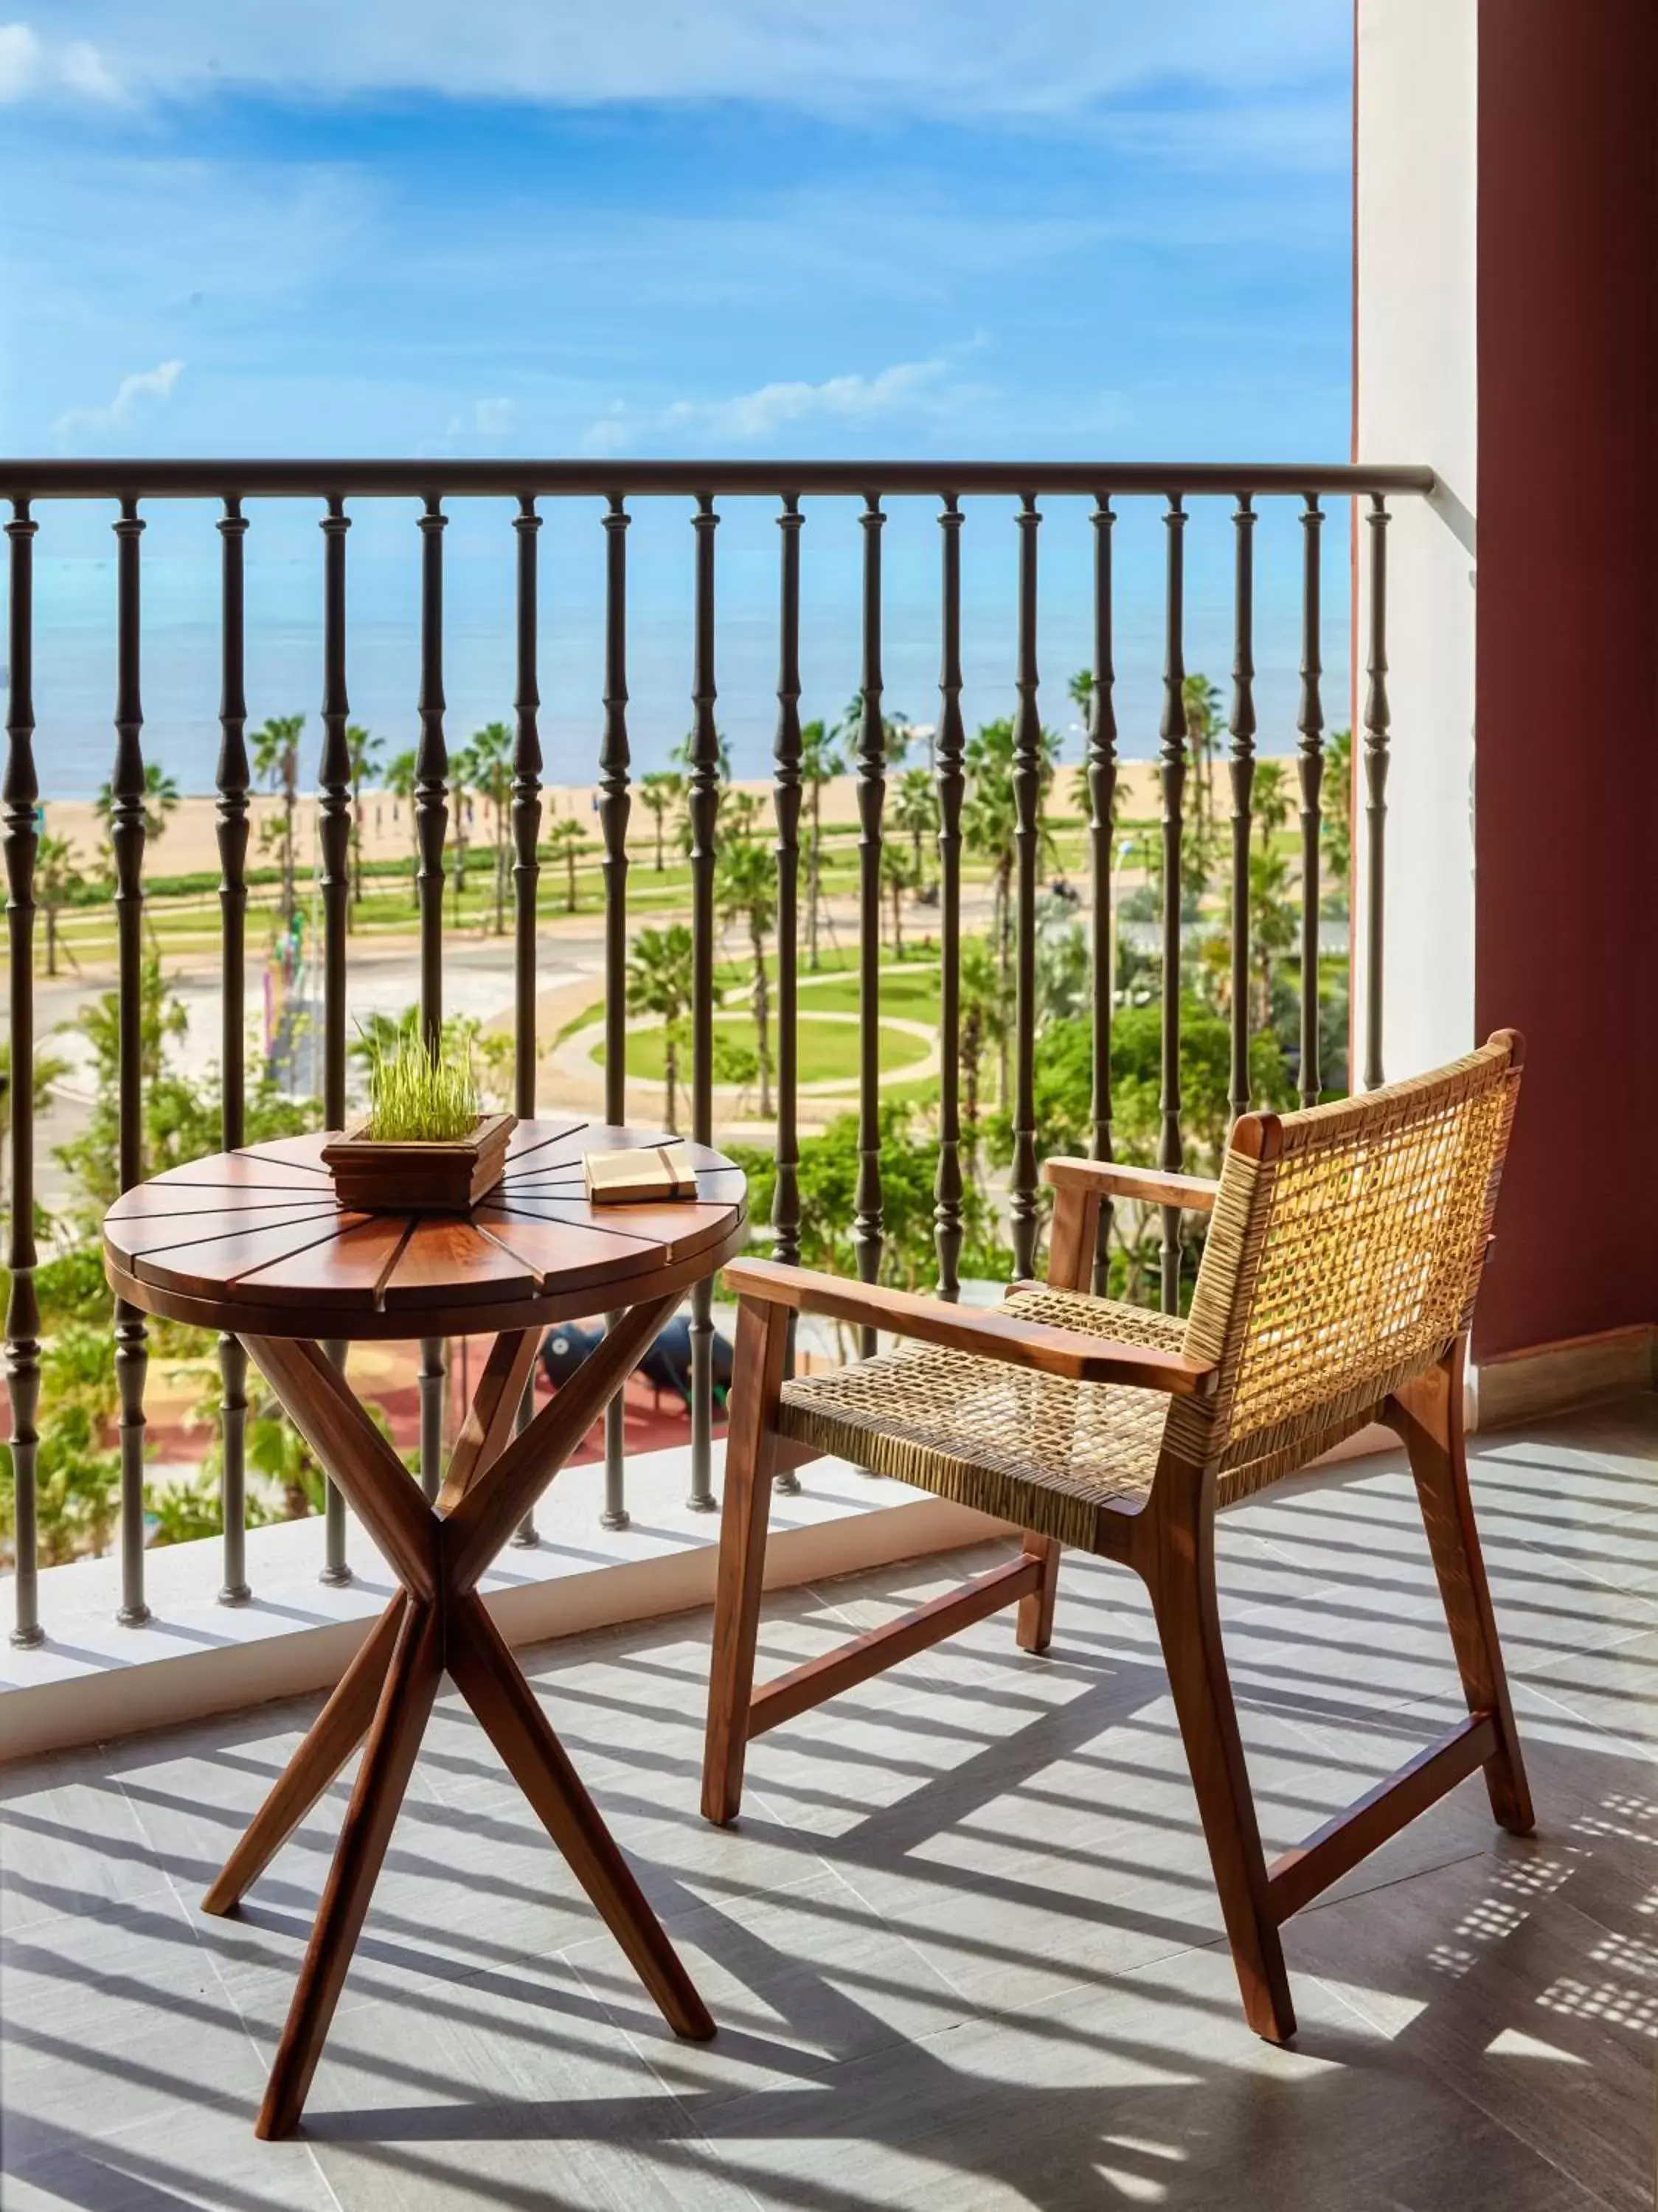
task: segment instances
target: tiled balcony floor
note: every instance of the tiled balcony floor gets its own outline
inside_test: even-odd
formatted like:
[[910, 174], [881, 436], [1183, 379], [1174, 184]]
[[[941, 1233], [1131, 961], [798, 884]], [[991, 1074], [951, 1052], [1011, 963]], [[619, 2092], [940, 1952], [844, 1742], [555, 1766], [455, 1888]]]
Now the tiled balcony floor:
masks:
[[[1127, 1574], [1068, 1558], [1052, 1654], [1021, 1656], [1006, 1614], [757, 1744], [741, 1830], [716, 1834], [695, 1813], [708, 1623], [704, 1616], [539, 1649], [530, 1672], [722, 2024], [710, 2047], [672, 2041], [457, 1699], [441, 1703], [311, 2097], [302, 2139], [262, 2145], [251, 2126], [344, 1802], [338, 1789], [259, 1883], [239, 1922], [205, 1919], [196, 1901], [313, 1710], [284, 1706], [0, 1774], [6, 1949], [3, 1978], [5, 2212], [63, 2207], [344, 2208], [789, 2208], [789, 2212], [1144, 2205], [1539, 2212], [1652, 2204], [1658, 1951], [1658, 1401], [1646, 1400], [1477, 1444], [1483, 1526], [1540, 1818], [1533, 1839], [1501, 1835], [1473, 1779], [1287, 1931], [1301, 2034], [1294, 2051], [1268, 2049], [1244, 2028], [1144, 1599]], [[1389, 1462], [1279, 1488], [1222, 1524], [1228, 1635], [1268, 1851], [1285, 1847], [1449, 1722], [1460, 1707], [1408, 1479]], [[789, 1595], [769, 1607], [762, 1664], [777, 1669], [985, 1565], [986, 1553]]]

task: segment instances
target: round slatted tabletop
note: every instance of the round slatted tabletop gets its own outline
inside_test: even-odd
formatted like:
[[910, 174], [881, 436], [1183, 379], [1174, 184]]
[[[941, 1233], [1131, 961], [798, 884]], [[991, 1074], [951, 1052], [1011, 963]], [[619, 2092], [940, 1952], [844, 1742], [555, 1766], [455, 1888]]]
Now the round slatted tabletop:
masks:
[[503, 1182], [466, 1215], [350, 1211], [339, 1206], [320, 1155], [326, 1133], [271, 1141], [184, 1164], [133, 1188], [117, 1200], [105, 1218], [106, 1268], [115, 1292], [147, 1311], [245, 1335], [380, 1339], [521, 1329], [632, 1305], [705, 1279], [741, 1249], [747, 1232], [744, 1175], [711, 1148], [691, 1145], [698, 1188], [695, 1201], [593, 1207], [584, 1196], [583, 1154], [663, 1142], [665, 1132], [567, 1120], [523, 1121], [511, 1134]]

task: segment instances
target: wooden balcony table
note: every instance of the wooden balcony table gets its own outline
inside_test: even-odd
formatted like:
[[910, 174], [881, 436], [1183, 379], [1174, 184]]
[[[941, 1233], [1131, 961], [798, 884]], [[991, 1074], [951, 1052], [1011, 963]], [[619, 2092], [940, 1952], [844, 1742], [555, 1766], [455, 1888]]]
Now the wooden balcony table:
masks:
[[[105, 1220], [106, 1271], [117, 1297], [145, 1311], [236, 1334], [381, 1552], [400, 1586], [203, 1901], [205, 1911], [229, 1914], [366, 1736], [367, 1746], [256, 2127], [261, 2137], [288, 2135], [296, 2126], [442, 1674], [452, 1677], [675, 2033], [709, 2039], [714, 2024], [477, 1592], [481, 1577], [690, 1289], [740, 1250], [747, 1230], [744, 1176], [718, 1153], [693, 1146], [699, 1194], [693, 1203], [594, 1210], [584, 1200], [582, 1153], [660, 1139], [658, 1132], [532, 1120], [515, 1130], [503, 1182], [467, 1216], [349, 1212], [337, 1206], [318, 1135], [278, 1140], [191, 1163], [127, 1190]], [[452, 1334], [495, 1336], [436, 1503], [430, 1504], [321, 1346]], [[600, 1312], [612, 1316], [604, 1342], [553, 1400], [515, 1435], [521, 1401], [547, 1325]]]

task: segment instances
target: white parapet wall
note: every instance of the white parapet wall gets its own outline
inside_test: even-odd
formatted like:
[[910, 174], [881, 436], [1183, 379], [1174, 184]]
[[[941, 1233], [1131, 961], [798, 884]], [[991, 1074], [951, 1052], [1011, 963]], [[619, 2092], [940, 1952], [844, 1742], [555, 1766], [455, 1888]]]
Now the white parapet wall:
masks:
[[[231, 1607], [217, 1602], [222, 1550], [216, 1539], [155, 1549], [145, 1561], [152, 1621], [138, 1629], [119, 1626], [119, 1569], [113, 1557], [45, 1571], [40, 1581], [45, 1644], [28, 1650], [0, 1645], [0, 1763], [332, 1687], [393, 1592], [393, 1578], [354, 1520], [347, 1527], [354, 1581], [335, 1589], [319, 1581], [323, 1525], [318, 1517], [250, 1530], [246, 1545], [253, 1601]], [[686, 1446], [628, 1459], [629, 1528], [615, 1532], [602, 1528], [603, 1466], [566, 1468], [540, 1501], [535, 1549], [507, 1548], [480, 1588], [509, 1642], [524, 1644], [712, 1604], [719, 1516], [689, 1510], [690, 1451]], [[801, 1470], [801, 1493], [775, 1498], [766, 1565], [768, 1586], [798, 1585], [1010, 1534], [1005, 1525], [911, 1488], [823, 1459]]]
[[[1401, 1078], [1460, 1054], [1474, 1040], [1473, 770], [1475, 704], [1477, 471], [1476, 241], [1478, 0], [1359, 0], [1356, 61], [1356, 455], [1361, 462], [1428, 464], [1441, 483], [1433, 498], [1391, 501], [1387, 538], [1387, 689], [1392, 709], [1384, 932], [1383, 1050], [1386, 1075]], [[1357, 604], [1356, 750], [1362, 742], [1370, 552], [1361, 507]], [[1364, 1036], [1362, 939], [1355, 964], [1356, 1036]]]

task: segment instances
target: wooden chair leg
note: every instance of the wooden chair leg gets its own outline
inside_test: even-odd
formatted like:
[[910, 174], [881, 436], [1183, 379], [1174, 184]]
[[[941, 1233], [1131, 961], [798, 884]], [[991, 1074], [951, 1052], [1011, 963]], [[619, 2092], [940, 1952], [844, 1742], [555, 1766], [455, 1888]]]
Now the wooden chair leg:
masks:
[[1016, 1616], [1016, 1640], [1019, 1649], [1036, 1655], [1046, 1651], [1051, 1641], [1058, 1590], [1058, 1575], [1061, 1547], [1057, 1540], [1027, 1530], [1023, 1542], [1024, 1555], [1041, 1561], [1041, 1579], [1037, 1588], [1020, 1601]]
[[370, 1727], [391, 1661], [407, 1598], [400, 1592], [382, 1613], [202, 1901], [202, 1911], [215, 1916], [230, 1914], [297, 1825], [319, 1801]]
[[1460, 1338], [1441, 1364], [1395, 1395], [1388, 1415], [1405, 1442], [1459, 1671], [1470, 1712], [1490, 1714], [1496, 1728], [1497, 1748], [1484, 1766], [1484, 1775], [1495, 1818], [1515, 1835], [1532, 1832], [1534, 1818], [1469, 1490], [1463, 1410], [1466, 1344]]
[[265, 2140], [290, 2135], [297, 2124], [413, 1766], [443, 1668], [443, 1638], [440, 1607], [406, 1604], [369, 1738], [254, 2132]]
[[789, 1318], [787, 1310], [745, 1298], [740, 1304], [727, 1445], [705, 1747], [702, 1808], [704, 1817], [716, 1825], [728, 1825], [740, 1811], [775, 1457], [771, 1419], [782, 1386]]
[[472, 1594], [458, 1601], [450, 1619], [448, 1665], [452, 1676], [558, 1846], [676, 2034], [694, 2041], [712, 2039], [716, 2026], [662, 1928], [481, 1601]]
[[1288, 2041], [1295, 2033], [1295, 2019], [1222, 1645], [1214, 1575], [1212, 1502], [1197, 1494], [1167, 1515], [1160, 1545], [1145, 1573], [1248, 2023], [1256, 2033], [1274, 2044]]

